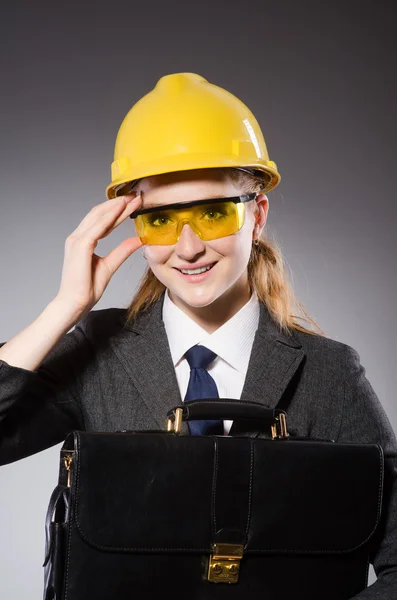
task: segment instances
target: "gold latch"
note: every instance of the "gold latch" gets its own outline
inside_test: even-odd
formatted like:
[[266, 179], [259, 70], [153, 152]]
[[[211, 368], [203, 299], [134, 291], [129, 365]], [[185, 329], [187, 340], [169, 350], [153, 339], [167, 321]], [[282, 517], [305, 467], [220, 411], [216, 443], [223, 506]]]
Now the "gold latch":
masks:
[[166, 427], [167, 431], [172, 431], [179, 434], [181, 432], [182, 418], [183, 411], [182, 408], [177, 408], [175, 409], [173, 417], [168, 418], [167, 421], [167, 425]]
[[218, 583], [237, 583], [239, 575], [240, 565], [240, 561], [243, 556], [243, 546], [236, 544], [216, 544], [212, 544], [213, 552], [210, 557], [208, 571], [208, 581]]
[[[285, 413], [280, 413], [276, 418], [276, 423], [271, 425], [272, 439], [279, 438], [288, 438], [289, 436], [287, 429], [287, 426], [286, 417]], [[279, 432], [277, 432], [277, 424], [279, 425], [278, 430], [279, 428]]]
[[65, 456], [64, 457], [64, 465], [67, 472], [67, 487], [70, 488], [71, 484], [71, 468], [73, 460], [73, 455], [69, 454]]

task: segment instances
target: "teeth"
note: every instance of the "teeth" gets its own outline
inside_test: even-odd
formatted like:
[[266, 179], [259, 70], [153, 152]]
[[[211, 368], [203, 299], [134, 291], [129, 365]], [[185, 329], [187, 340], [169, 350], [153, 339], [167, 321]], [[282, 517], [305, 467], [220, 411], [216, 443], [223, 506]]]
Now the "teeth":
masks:
[[201, 268], [188, 270], [186, 269], [180, 269], [182, 273], [191, 275], [196, 274], [202, 273], [207, 271], [212, 268], [213, 265], [209, 265], [209, 266]]

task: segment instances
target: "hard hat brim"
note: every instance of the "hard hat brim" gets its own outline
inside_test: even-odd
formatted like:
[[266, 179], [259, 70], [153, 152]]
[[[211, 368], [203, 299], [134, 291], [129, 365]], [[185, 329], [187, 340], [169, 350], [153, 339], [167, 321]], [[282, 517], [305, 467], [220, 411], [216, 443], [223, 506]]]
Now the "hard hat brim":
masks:
[[119, 177], [114, 179], [112, 183], [106, 187], [106, 195], [108, 199], [116, 198], [118, 189], [128, 182], [143, 178], [172, 172], [210, 168], [235, 167], [248, 167], [261, 171], [269, 176], [269, 181], [265, 187], [264, 192], [268, 192], [273, 189], [279, 184], [281, 177], [274, 162], [272, 161], [260, 161], [252, 163], [252, 159], [245, 159], [241, 156], [237, 157], [230, 157], [224, 156], [214, 162], [214, 155], [196, 155], [190, 154], [187, 156], [180, 155], [161, 158], [161, 163], [156, 164], [152, 162], [150, 164], [128, 165], [129, 159], [116, 161], [113, 165], [117, 162], [125, 166]]

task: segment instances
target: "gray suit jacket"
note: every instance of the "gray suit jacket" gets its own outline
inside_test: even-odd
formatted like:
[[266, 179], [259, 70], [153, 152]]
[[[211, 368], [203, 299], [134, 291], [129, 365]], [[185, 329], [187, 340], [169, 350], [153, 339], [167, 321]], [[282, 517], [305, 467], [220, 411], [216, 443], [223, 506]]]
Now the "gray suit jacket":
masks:
[[[181, 399], [162, 317], [162, 299], [129, 326], [124, 325], [126, 310], [117, 308], [92, 311], [64, 336], [35, 373], [15, 367], [0, 359], [0, 464], [6, 464], [37, 452], [63, 441], [68, 433], [74, 429], [105, 431], [136, 429], [165, 429], [167, 410], [181, 403]], [[344, 442], [381, 443], [385, 454], [386, 471], [385, 504], [379, 535], [374, 541], [372, 561], [378, 580], [354, 598], [358, 600], [395, 600], [397, 596], [397, 445], [396, 438], [386, 414], [366, 377], [357, 352], [349, 346], [331, 339], [296, 331], [291, 335], [282, 334], [262, 304], [259, 325], [255, 337], [241, 400], [254, 400], [272, 408], [278, 405], [287, 410], [289, 434]], [[230, 434], [238, 431], [239, 423], [234, 423]]]

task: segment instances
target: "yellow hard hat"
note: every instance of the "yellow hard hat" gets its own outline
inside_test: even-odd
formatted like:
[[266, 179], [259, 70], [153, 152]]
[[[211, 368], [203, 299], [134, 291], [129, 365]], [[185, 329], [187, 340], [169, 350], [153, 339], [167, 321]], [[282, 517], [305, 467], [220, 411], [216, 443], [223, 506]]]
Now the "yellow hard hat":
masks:
[[203, 77], [194, 73], [175, 73], [161, 77], [154, 88], [134, 104], [123, 120], [117, 135], [111, 172], [112, 183], [106, 187], [106, 197], [111, 200], [121, 193], [125, 184], [152, 175], [192, 169], [226, 167], [248, 167], [268, 175], [265, 191], [273, 189], [280, 181], [276, 163], [270, 160], [262, 132], [255, 117], [245, 104], [230, 92], [209, 82]]

